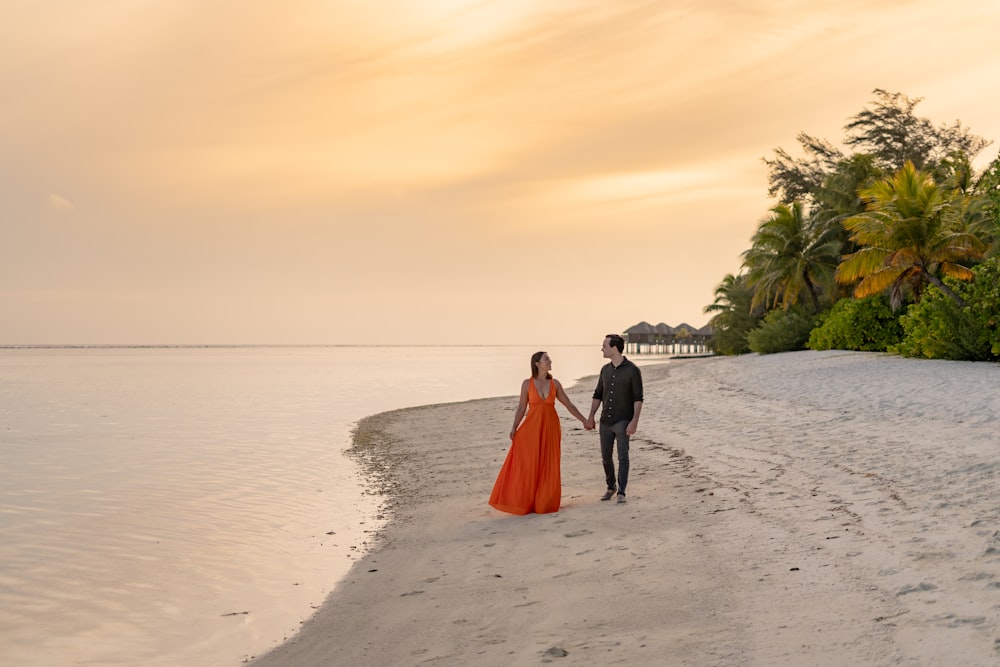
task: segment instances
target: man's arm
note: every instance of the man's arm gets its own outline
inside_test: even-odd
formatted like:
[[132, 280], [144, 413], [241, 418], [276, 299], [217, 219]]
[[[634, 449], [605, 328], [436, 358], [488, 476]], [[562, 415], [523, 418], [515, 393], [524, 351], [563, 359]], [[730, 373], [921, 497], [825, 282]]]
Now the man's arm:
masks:
[[638, 367], [635, 367], [635, 372], [632, 378], [632, 392], [634, 399], [634, 414], [632, 419], [626, 428], [626, 434], [630, 436], [636, 432], [642, 408], [644, 398], [641, 372]]
[[626, 434], [630, 436], [635, 434], [642, 408], [643, 403], [641, 400], [634, 403], [634, 415], [632, 419], [626, 427]]

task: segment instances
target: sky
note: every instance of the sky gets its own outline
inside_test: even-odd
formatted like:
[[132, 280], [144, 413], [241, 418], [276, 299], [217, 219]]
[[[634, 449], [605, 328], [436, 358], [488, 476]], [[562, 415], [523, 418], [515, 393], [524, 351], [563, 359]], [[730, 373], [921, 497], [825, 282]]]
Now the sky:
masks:
[[[797, 155], [800, 130], [841, 145], [847, 120], [873, 102], [876, 87], [923, 99], [915, 112], [941, 125], [959, 120], [980, 137], [999, 141], [1000, 4], [978, 0], [617, 0], [281, 0], [0, 0], [0, 345], [115, 344], [588, 344], [642, 321], [701, 327], [720, 280], [740, 270], [741, 254], [770, 206], [765, 159], [780, 146]], [[980, 168], [998, 155], [994, 142], [976, 160]]]

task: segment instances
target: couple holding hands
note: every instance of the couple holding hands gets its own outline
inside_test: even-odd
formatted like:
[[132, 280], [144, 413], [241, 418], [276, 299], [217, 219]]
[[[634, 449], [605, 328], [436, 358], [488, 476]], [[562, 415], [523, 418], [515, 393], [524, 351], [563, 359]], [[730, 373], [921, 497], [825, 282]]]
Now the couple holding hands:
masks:
[[[643, 400], [642, 378], [639, 368], [624, 356], [624, 339], [618, 334], [610, 334], [603, 339], [602, 354], [609, 361], [601, 370], [594, 393], [589, 417], [585, 418], [568, 397], [559, 382], [551, 376], [551, 360], [546, 352], [536, 352], [531, 358], [532, 376], [523, 382], [511, 432], [511, 446], [491, 493], [489, 504], [498, 510], [512, 514], [547, 513], [559, 511], [561, 498], [560, 458], [561, 454], [561, 425], [554, 405], [557, 398], [589, 431], [598, 428], [594, 418], [600, 408], [599, 437], [607, 488], [600, 500], [609, 500], [617, 494], [617, 503], [624, 503], [629, 470], [629, 439], [636, 431]], [[618, 451], [618, 474], [616, 478], [613, 453], [616, 442]]]

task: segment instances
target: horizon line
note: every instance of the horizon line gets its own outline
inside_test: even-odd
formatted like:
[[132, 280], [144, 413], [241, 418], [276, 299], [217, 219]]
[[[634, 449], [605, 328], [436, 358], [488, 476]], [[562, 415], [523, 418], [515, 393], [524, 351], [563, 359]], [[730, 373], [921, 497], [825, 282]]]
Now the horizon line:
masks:
[[[310, 344], [290, 343], [286, 344], [274, 343], [206, 343], [172, 344], [168, 343], [148, 344], [96, 344], [0, 344], [0, 350], [23, 349], [167, 349], [256, 348], [322, 348], [361, 347], [526, 347], [539, 345], [535, 343], [476, 344], [470, 343], [442, 344], [418, 343], [322, 343]], [[549, 343], [549, 345], [568, 346], [591, 346], [595, 343]]]

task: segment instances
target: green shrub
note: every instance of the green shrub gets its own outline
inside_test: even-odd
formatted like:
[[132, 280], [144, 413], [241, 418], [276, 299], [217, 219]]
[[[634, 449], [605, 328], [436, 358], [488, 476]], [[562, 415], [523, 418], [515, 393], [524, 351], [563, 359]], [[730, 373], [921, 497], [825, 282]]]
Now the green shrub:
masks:
[[765, 354], [804, 349], [815, 323], [814, 317], [807, 314], [801, 308], [793, 307], [787, 310], [775, 310], [768, 313], [758, 327], [750, 331], [747, 336], [748, 343], [751, 350], [760, 354]]
[[948, 340], [948, 331], [953, 327], [948, 321], [955, 318], [957, 307], [950, 305], [946, 298], [938, 289], [930, 289], [925, 292], [921, 301], [910, 306], [907, 311], [900, 319], [904, 332], [903, 340], [889, 348], [889, 352], [907, 357], [917, 357], [955, 359], [963, 358], [958, 351], [953, 352]]
[[747, 342], [747, 336], [752, 327], [759, 323], [760, 319], [727, 317], [712, 319], [713, 335], [709, 342], [709, 347], [715, 354], [726, 355], [739, 355], [749, 352], [750, 348]]
[[899, 320], [899, 315], [891, 310], [888, 299], [881, 294], [860, 299], [846, 298], [838, 301], [831, 310], [821, 316], [821, 325], [812, 330], [807, 345], [810, 349], [817, 350], [838, 349], [860, 351], [885, 351], [902, 340], [903, 330]]
[[924, 292], [921, 301], [910, 306], [907, 312], [900, 319], [904, 332], [903, 340], [889, 348], [890, 352], [903, 356], [958, 360], [975, 358], [979, 356], [974, 349], [970, 349], [967, 342], [970, 325], [960, 307], [936, 288], [930, 288]]
[[905, 338], [899, 343], [890, 347], [889, 351], [904, 356], [976, 361], [1000, 360], [1000, 258], [993, 258], [973, 268], [976, 278], [970, 283], [946, 279], [946, 283], [963, 299], [966, 307], [961, 307], [936, 288], [929, 288], [919, 303], [912, 305], [905, 316], [900, 318]]
[[964, 296], [969, 316], [976, 327], [982, 345], [989, 350], [990, 358], [1000, 360], [1000, 256], [996, 256], [973, 268], [976, 277], [972, 283], [967, 285]]

